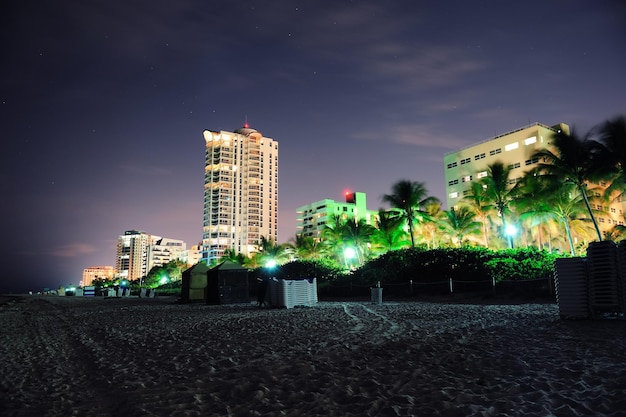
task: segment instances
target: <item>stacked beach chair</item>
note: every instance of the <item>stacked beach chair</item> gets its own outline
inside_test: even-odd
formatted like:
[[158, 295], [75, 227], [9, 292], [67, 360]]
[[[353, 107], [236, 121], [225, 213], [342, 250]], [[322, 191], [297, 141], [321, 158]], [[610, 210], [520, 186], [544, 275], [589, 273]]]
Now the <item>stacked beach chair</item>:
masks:
[[618, 268], [619, 276], [618, 285], [619, 299], [622, 310], [621, 310], [626, 316], [626, 240], [621, 240], [617, 246], [617, 254], [619, 269]]
[[292, 308], [295, 306], [312, 306], [318, 302], [316, 278], [288, 280], [278, 279], [275, 278], [270, 280], [268, 293], [270, 306]]
[[613, 241], [603, 241], [590, 243], [587, 249], [589, 288], [589, 302], [592, 316], [597, 317], [606, 313], [617, 313], [621, 311], [618, 283], [620, 279], [619, 269], [621, 269], [618, 261], [617, 246]]
[[586, 258], [560, 258], [555, 261], [555, 284], [560, 316], [565, 319], [598, 318], [623, 318], [626, 311], [626, 242], [620, 242], [619, 246], [612, 241], [592, 242], [588, 247]]
[[589, 317], [588, 287], [587, 272], [587, 262], [585, 258], [581, 257], [575, 257], [573, 258], [557, 258], [555, 261], [555, 278], [556, 296], [559, 309], [559, 314], [562, 319], [584, 319]]
[[611, 241], [602, 241], [589, 244], [586, 258], [560, 258], [555, 261], [554, 268], [554, 279], [561, 318], [567, 319], [596, 318], [625, 318], [626, 308], [626, 242], [622, 242], [618, 245]]

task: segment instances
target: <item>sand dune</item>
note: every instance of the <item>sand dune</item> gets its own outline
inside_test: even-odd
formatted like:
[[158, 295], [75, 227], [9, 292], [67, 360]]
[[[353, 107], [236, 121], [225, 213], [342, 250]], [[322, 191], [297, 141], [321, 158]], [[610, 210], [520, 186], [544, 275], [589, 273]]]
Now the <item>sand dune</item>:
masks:
[[102, 299], [31, 296], [0, 305], [0, 416], [491, 416], [626, 416], [626, 321], [561, 321], [556, 304], [468, 305], [416, 302], [386, 302], [379, 306], [364, 302], [321, 302], [312, 308], [273, 309], [242, 305], [213, 306], [175, 303], [173, 299]]

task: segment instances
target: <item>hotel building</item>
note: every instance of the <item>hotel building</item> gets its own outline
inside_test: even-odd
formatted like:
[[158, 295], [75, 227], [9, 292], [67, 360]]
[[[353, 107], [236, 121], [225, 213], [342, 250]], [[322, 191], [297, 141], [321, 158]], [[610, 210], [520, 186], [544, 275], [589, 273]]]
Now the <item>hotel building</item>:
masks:
[[169, 239], [135, 230], [130, 230], [118, 237], [116, 260], [116, 266], [120, 279], [124, 279], [130, 281], [140, 279], [146, 276], [152, 267], [162, 266], [173, 260], [179, 259], [184, 256], [186, 249], [186, 243], [181, 240]]
[[83, 272], [81, 286], [91, 286], [94, 280], [97, 279], [113, 280], [116, 277], [117, 271], [114, 266], [92, 266], [84, 269]]
[[247, 124], [233, 132], [204, 130], [203, 135], [206, 144], [202, 249], [202, 258], [211, 264], [219, 260], [226, 250], [231, 249], [246, 256], [257, 251], [261, 236], [277, 242], [278, 232], [277, 212], [278, 206], [278, 142], [251, 128]]
[[[500, 161], [511, 168], [509, 182], [512, 186], [522, 178], [526, 172], [534, 168], [539, 161], [531, 156], [537, 151], [541, 149], [549, 148], [552, 135], [560, 130], [569, 134], [569, 126], [565, 124], [560, 124], [553, 126], [548, 126], [538, 123], [534, 123], [523, 127], [494, 137], [473, 145], [445, 154], [444, 162], [447, 208], [456, 207], [470, 193], [472, 181], [479, 181], [488, 175], [487, 166]], [[592, 205], [597, 212], [596, 218], [602, 230], [607, 230], [618, 224], [623, 224], [623, 209], [621, 203], [603, 204], [599, 201], [601, 191], [597, 190], [591, 195]], [[596, 184], [600, 189], [607, 184]]]
[[376, 225], [378, 211], [366, 209], [366, 194], [361, 192], [345, 192], [346, 201], [342, 202], [326, 199], [297, 208], [297, 233], [310, 237], [317, 238], [321, 238], [321, 232], [332, 217], [340, 217], [344, 219], [364, 219], [367, 224]]

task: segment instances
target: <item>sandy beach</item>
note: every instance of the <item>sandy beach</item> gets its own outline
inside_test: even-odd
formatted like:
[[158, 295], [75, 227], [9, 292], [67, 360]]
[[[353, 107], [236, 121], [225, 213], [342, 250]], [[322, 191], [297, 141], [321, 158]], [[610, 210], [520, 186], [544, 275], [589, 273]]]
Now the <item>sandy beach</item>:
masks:
[[314, 307], [286, 309], [257, 308], [253, 304], [215, 306], [177, 303], [175, 298], [136, 299], [23, 296], [0, 304], [0, 416], [15, 416], [622, 416], [626, 415], [626, 322], [614, 320], [592, 321], [560, 321], [557, 304], [482, 305], [417, 302], [385, 302], [380, 306], [365, 301], [321, 302]]

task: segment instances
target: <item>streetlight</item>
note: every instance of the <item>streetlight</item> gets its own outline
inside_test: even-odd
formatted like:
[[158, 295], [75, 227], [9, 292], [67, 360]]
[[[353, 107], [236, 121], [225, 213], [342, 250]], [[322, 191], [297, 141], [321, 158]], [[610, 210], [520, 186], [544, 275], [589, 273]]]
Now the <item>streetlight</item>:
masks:
[[344, 250], [344, 258], [346, 266], [346, 268], [349, 268], [349, 260], [353, 259], [356, 255], [356, 252], [354, 248], [352, 247], [346, 247]]
[[511, 224], [507, 224], [507, 225], [505, 229], [505, 234], [507, 235], [509, 246], [509, 248], [513, 248], [513, 236], [517, 234], [517, 229], [515, 225]]

